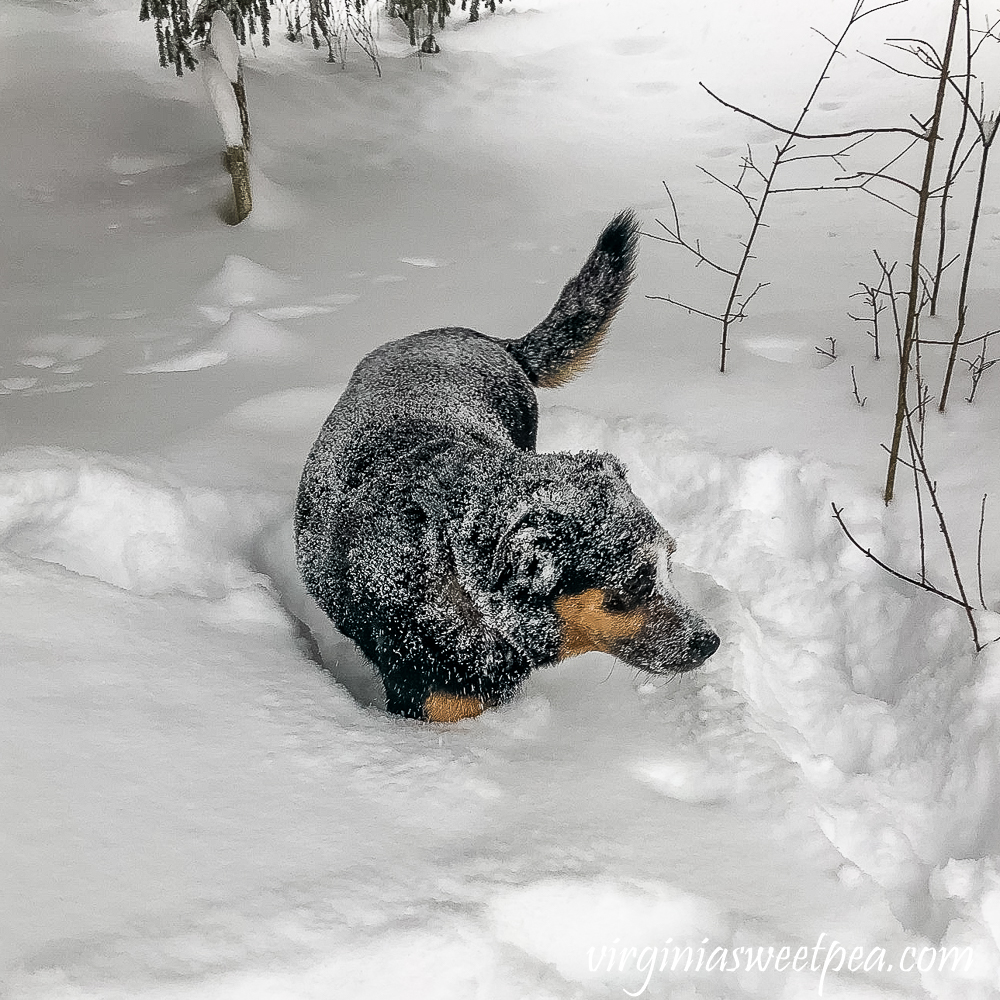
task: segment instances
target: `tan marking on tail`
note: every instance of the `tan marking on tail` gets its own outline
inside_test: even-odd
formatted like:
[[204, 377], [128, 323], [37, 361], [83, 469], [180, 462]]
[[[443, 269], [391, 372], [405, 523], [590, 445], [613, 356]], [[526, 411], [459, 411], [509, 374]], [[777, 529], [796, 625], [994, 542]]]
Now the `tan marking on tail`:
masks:
[[456, 722], [466, 718], [474, 718], [481, 714], [484, 708], [482, 701], [477, 697], [455, 695], [443, 692], [435, 692], [428, 696], [424, 703], [424, 715], [428, 722], [449, 723]]
[[601, 346], [606, 333], [617, 313], [616, 310], [610, 313], [603, 324], [577, 353], [574, 357], [557, 370], [549, 372], [538, 378], [537, 385], [542, 388], [558, 388], [574, 379], [589, 367]]
[[605, 592], [598, 588], [592, 588], [577, 594], [561, 596], [555, 600], [555, 609], [563, 623], [563, 640], [559, 655], [561, 660], [589, 651], [596, 651], [613, 653], [616, 643], [636, 636], [646, 623], [646, 611], [642, 608], [623, 613], [614, 613], [604, 610]]

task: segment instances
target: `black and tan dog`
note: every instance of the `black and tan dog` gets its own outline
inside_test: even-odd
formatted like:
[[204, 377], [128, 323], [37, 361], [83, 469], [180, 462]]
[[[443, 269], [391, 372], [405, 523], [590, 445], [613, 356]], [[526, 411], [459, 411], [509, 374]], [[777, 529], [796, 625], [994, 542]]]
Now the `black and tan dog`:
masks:
[[524, 338], [502, 341], [465, 328], [435, 329], [386, 344], [363, 358], [312, 448], [302, 476], [295, 518], [297, 561], [306, 588], [340, 631], [354, 640], [382, 676], [389, 711], [439, 722], [469, 717], [508, 698], [533, 669], [591, 650], [605, 651], [646, 672], [667, 673], [694, 669], [715, 651], [720, 642], [701, 617], [682, 602], [668, 582], [673, 541], [627, 485], [624, 467], [608, 453], [535, 453], [537, 410], [534, 386], [556, 387], [580, 373], [596, 351], [633, 278], [638, 223], [625, 211], [608, 225], [580, 272], [566, 285], [550, 315]]

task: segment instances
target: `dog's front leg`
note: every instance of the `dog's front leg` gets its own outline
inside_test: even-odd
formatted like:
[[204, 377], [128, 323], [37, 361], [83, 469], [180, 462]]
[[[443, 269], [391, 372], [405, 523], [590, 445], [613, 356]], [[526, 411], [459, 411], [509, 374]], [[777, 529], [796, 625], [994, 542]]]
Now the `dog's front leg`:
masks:
[[428, 722], [449, 723], [479, 716], [484, 711], [484, 703], [477, 697], [451, 694], [446, 692], [434, 692], [427, 697], [423, 706], [424, 717]]

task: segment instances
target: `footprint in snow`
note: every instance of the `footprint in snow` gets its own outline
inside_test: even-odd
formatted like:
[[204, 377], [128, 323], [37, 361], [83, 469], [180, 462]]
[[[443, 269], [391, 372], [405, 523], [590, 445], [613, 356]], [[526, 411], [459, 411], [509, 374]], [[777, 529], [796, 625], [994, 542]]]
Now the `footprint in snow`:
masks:
[[0, 392], [7, 394], [14, 392], [31, 388], [37, 384], [38, 379], [33, 377], [11, 377], [0, 380]]
[[216, 366], [228, 360], [228, 354], [223, 351], [207, 349], [185, 353], [161, 361], [134, 367], [126, 370], [126, 374], [143, 374], [189, 372]]
[[401, 257], [397, 259], [401, 262], [415, 267], [426, 268], [432, 268], [448, 266], [454, 262], [450, 260], [439, 260], [434, 258], [416, 257]]
[[[34, 338], [25, 343], [24, 347], [41, 355], [53, 355], [58, 361], [69, 362], [79, 361], [97, 354], [106, 346], [107, 340], [101, 337], [78, 334], [53, 334]], [[91, 314], [76, 314], [81, 318], [85, 318]]]
[[335, 311], [335, 306], [315, 304], [305, 304], [301, 305], [266, 308], [258, 311], [259, 315], [269, 320], [283, 320], [304, 318], [309, 316], [326, 314]]
[[23, 395], [35, 395], [61, 393], [75, 391], [79, 389], [92, 387], [95, 383], [79, 381], [44, 384], [39, 384], [39, 379], [34, 377], [12, 377], [0, 380], [0, 395], [9, 395], [15, 393], [19, 393]]
[[784, 336], [761, 336], [742, 339], [739, 346], [747, 352], [772, 361], [789, 364], [807, 362], [812, 362], [815, 354], [807, 340]]
[[[61, 376], [78, 373], [82, 367], [78, 362], [97, 354], [106, 344], [106, 340], [100, 337], [71, 334], [52, 334], [31, 339], [22, 345], [26, 352], [16, 360], [21, 367], [51, 376]], [[42, 382], [39, 376], [26, 374], [0, 379], [0, 393], [7, 395], [14, 393], [30, 395], [67, 392], [91, 387], [94, 383], [78, 381], [56, 381]]]
[[134, 155], [114, 155], [108, 162], [108, 167], [112, 172], [121, 176], [129, 177], [146, 172], [189, 163], [190, 158], [185, 156], [157, 155], [148, 156]]

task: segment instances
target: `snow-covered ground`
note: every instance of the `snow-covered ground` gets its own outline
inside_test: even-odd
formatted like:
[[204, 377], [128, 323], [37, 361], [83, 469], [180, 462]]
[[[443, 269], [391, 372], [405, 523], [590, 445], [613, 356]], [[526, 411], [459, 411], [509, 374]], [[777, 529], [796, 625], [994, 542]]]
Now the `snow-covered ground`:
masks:
[[[826, 52], [821, 37], [842, 27], [851, 0], [667, 3], [662, 0], [510, 0], [475, 26], [455, 18], [436, 57], [417, 60], [394, 24], [381, 23], [382, 80], [356, 52], [345, 70], [280, 38], [245, 61], [254, 137], [256, 211], [237, 229], [220, 221], [230, 184], [220, 165], [222, 137], [198, 72], [180, 80], [157, 66], [152, 36], [129, 0], [8, 1], [0, 20], [0, 268], [0, 995], [14, 1000], [320, 998], [706, 998], [1000, 998], [1000, 643], [974, 657], [961, 611], [887, 576], [848, 543], [830, 514], [835, 500], [865, 543], [912, 572], [919, 547], [907, 490], [888, 513], [879, 500], [894, 376], [847, 313], [860, 281], [877, 281], [870, 250], [905, 257], [907, 218], [870, 198], [831, 192], [782, 196], [759, 247], [755, 280], [770, 281], [735, 334], [728, 375], [717, 374], [717, 328], [646, 295], [717, 306], [720, 284], [677, 251], [646, 239], [635, 288], [596, 364], [578, 382], [542, 397], [541, 448], [613, 450], [628, 466], [633, 486], [678, 539], [676, 583], [719, 629], [724, 645], [701, 671], [668, 681], [643, 677], [596, 653], [536, 674], [512, 704], [449, 728], [402, 721], [373, 708], [373, 678], [346, 641], [321, 628], [295, 580], [288, 525], [297, 477], [317, 429], [360, 356], [381, 341], [449, 322], [516, 337], [540, 320], [613, 211], [633, 204], [650, 233], [671, 216], [662, 181], [671, 184], [686, 230], [720, 255], [735, 253], [743, 209], [697, 168], [733, 177], [746, 142], [763, 158], [774, 136], [712, 103], [697, 81], [772, 118], [793, 119]], [[927, 111], [931, 86], [895, 76], [862, 55], [887, 35], [944, 34], [942, 4], [913, 0], [866, 20], [817, 101], [816, 130], [899, 123]], [[986, 374], [978, 401], [928, 419], [928, 456], [971, 581], [981, 494], [1000, 497], [998, 385]], [[987, 190], [968, 326], [975, 335], [997, 325], [1000, 201], [994, 177]], [[1000, 635], [1000, 540], [995, 509], [984, 536], [984, 639]], [[951, 286], [941, 318], [925, 326], [947, 337], [956, 298]], [[932, 536], [932, 575], [947, 582], [947, 562]], [[833, 336], [839, 360], [824, 366], [814, 348]], [[853, 400], [850, 365], [868, 404]]]

